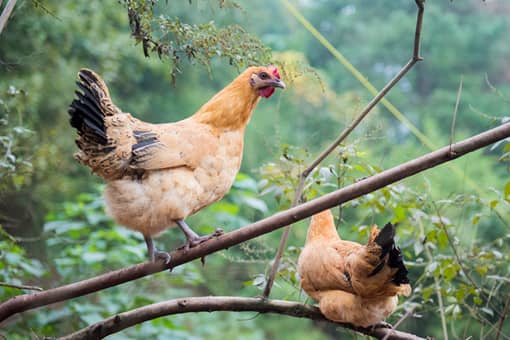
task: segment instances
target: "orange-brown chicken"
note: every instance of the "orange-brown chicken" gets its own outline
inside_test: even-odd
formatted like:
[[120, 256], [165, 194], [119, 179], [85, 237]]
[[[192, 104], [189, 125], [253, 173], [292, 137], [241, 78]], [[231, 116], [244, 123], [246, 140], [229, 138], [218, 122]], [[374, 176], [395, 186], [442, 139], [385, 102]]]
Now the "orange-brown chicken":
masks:
[[308, 230], [306, 242], [298, 261], [298, 270], [303, 290], [312, 298], [319, 302], [319, 307], [321, 311], [328, 319], [365, 327], [375, 324], [383, 320], [393, 312], [398, 302], [398, 295], [409, 295], [411, 291], [406, 268], [404, 264], [400, 250], [394, 243], [395, 227], [389, 223], [380, 231], [375, 225], [372, 229], [367, 244], [363, 245], [354, 242], [341, 240], [336, 230], [331, 212], [327, 210], [313, 216]]
[[243, 150], [244, 130], [261, 96], [269, 98], [277, 88], [285, 88], [276, 67], [250, 67], [204, 105], [191, 117], [174, 123], [154, 124], [141, 121], [122, 111], [112, 102], [107, 86], [97, 74], [87, 69], [80, 70], [77, 84], [81, 91], [76, 91], [77, 98], [71, 103], [69, 110], [71, 125], [79, 131], [76, 142], [80, 150], [74, 155], [76, 159], [107, 181], [105, 196], [108, 213], [120, 224], [140, 232], [144, 235], [150, 259], [154, 261], [157, 256], [169, 262], [169, 254], [155, 250], [152, 237], [171, 227], [179, 226], [187, 237], [186, 247], [192, 247], [222, 232], [200, 237], [185, 224], [184, 219], [223, 197], [230, 188], [240, 167]]

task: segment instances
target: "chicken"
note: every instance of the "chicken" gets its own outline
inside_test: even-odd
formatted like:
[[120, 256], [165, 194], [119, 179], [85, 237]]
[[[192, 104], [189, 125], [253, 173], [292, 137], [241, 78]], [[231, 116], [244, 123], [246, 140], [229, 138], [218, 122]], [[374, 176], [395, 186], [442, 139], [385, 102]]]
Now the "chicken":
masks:
[[404, 264], [400, 250], [394, 243], [395, 227], [389, 223], [380, 231], [375, 225], [372, 229], [367, 244], [363, 245], [354, 242], [341, 240], [336, 230], [331, 212], [327, 210], [312, 217], [308, 231], [305, 245], [299, 257], [298, 264], [298, 271], [303, 290], [313, 299], [319, 302], [319, 307], [321, 311], [328, 319], [339, 322], [350, 323], [358, 326], [367, 327], [383, 320], [395, 310], [398, 302], [398, 295], [409, 295], [411, 291], [409, 280], [407, 276], [408, 272]]
[[185, 223], [184, 219], [220, 199], [228, 192], [239, 170], [242, 158], [245, 127], [261, 97], [269, 98], [277, 88], [286, 88], [276, 67], [249, 67], [230, 84], [214, 96], [193, 115], [178, 122], [162, 124], [153, 124], [144, 122], [121, 110], [112, 101], [106, 84], [96, 73], [87, 69], [80, 70], [77, 84], [80, 90], [75, 92], [76, 96], [69, 109], [71, 127], [78, 129], [76, 143], [79, 150], [74, 156], [80, 163], [87, 166], [106, 181], [105, 198], [107, 211], [120, 225], [143, 233], [151, 261], [160, 258], [169, 262], [169, 253], [157, 251], [152, 238], [165, 230], [177, 226], [183, 231], [187, 239], [186, 249], [221, 234], [221, 229], [210, 235], [199, 236]]

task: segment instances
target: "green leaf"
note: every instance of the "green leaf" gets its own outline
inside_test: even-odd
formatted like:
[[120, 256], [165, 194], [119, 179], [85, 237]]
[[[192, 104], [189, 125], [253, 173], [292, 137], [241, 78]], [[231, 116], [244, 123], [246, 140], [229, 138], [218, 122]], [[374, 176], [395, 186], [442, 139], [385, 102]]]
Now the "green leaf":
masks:
[[441, 249], [445, 249], [448, 245], [448, 237], [447, 233], [443, 230], [440, 230], [437, 234], [437, 238], [438, 244]]
[[476, 267], [475, 265], [475, 269], [481, 276], [485, 276], [489, 270], [489, 267], [486, 265], [477, 265]]
[[491, 209], [495, 209], [497, 205], [498, 205], [500, 201], [498, 200], [491, 200], [490, 203], [490, 207]]
[[454, 317], [458, 317], [462, 312], [462, 310], [460, 306], [461, 305], [455, 304], [454, 308], [453, 309], [452, 313]]
[[424, 247], [422, 242], [418, 241], [415, 241], [413, 245], [415, 255], [417, 256], [418, 255], [423, 251]]
[[257, 193], [258, 189], [257, 182], [252, 178], [247, 175], [242, 173], [238, 173], [234, 182], [233, 187], [237, 189], [247, 190], [253, 193]]
[[82, 229], [85, 225], [85, 223], [84, 222], [62, 221], [51, 221], [53, 222], [49, 222], [45, 223], [44, 228], [44, 232], [53, 231], [57, 234], [60, 234], [65, 233], [69, 231]]
[[459, 268], [454, 264], [452, 264], [443, 269], [443, 273], [444, 279], [447, 281], [451, 281], [455, 276], [456, 278]]
[[465, 301], [464, 300], [465, 294], [465, 290], [462, 288], [458, 289], [457, 289], [455, 293], [455, 297], [458, 303]]
[[491, 316], [494, 316], [494, 314], [493, 310], [487, 307], [481, 307], [480, 310], [487, 314]]
[[472, 224], [474, 225], [478, 224], [481, 218], [482, 214], [481, 213], [477, 213], [473, 216], [472, 220]]
[[504, 196], [505, 198], [509, 198], [510, 194], [510, 181], [508, 181], [505, 186], [504, 189]]
[[406, 216], [405, 212], [406, 212], [404, 208], [400, 205], [397, 205], [397, 207], [395, 207], [394, 212], [395, 213], [394, 222], [396, 223], [404, 220]]
[[268, 209], [266, 203], [262, 200], [253, 197], [245, 196], [241, 196], [241, 201], [246, 205], [257, 210], [258, 210], [263, 213], [267, 213]]
[[95, 263], [103, 261], [106, 257], [106, 255], [105, 253], [93, 252], [85, 252], [82, 256], [82, 260], [87, 263]]
[[481, 298], [477, 296], [473, 297], [473, 302], [477, 305], [481, 305], [483, 302]]
[[431, 287], [426, 287], [428, 288], [423, 289], [422, 294], [423, 299], [425, 300], [429, 300], [431, 296], [434, 291], [435, 290]]

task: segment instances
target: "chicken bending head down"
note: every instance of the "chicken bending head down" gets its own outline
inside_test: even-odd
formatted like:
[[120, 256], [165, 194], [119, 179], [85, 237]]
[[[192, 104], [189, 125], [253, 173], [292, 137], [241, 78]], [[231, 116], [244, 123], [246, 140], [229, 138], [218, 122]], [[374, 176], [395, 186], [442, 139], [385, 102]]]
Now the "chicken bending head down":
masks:
[[221, 229], [210, 235], [200, 236], [187, 226], [184, 219], [223, 197], [229, 190], [240, 167], [243, 150], [244, 131], [253, 111], [261, 97], [269, 98], [277, 88], [286, 88], [275, 66], [266, 67], [262, 66], [247, 69], [200, 108], [195, 114], [181, 121], [162, 124], [153, 124], [142, 121], [123, 111], [114, 104], [104, 81], [93, 71], [86, 69], [79, 70], [76, 95], [69, 109], [71, 127], [76, 128], [78, 134], [76, 141], [79, 150], [75, 155], [76, 159], [106, 181], [105, 198], [108, 213], [120, 224], [140, 232], [144, 235], [150, 259], [161, 258], [168, 262], [170, 258], [168, 253], [156, 250], [152, 237], [169, 228], [177, 226], [183, 231], [187, 239], [185, 250], [221, 234]]
[[390, 222], [380, 231], [375, 225], [370, 232], [368, 243], [364, 245], [354, 242], [341, 240], [336, 230], [331, 212], [327, 210], [313, 216], [309, 228], [305, 245], [299, 257], [298, 268], [302, 288], [310, 297], [319, 302], [319, 308], [326, 318], [337, 322], [350, 323], [356, 326], [367, 327], [379, 323], [391, 314], [397, 306], [398, 300], [398, 295], [409, 295], [411, 291], [406, 269], [400, 249], [394, 244], [395, 228]]

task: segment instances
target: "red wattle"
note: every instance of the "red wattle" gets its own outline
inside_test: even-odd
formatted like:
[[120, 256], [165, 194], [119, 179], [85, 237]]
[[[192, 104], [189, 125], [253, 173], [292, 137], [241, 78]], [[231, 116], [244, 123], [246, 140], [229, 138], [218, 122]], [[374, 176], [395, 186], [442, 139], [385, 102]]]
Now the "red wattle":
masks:
[[267, 87], [259, 90], [259, 95], [263, 97], [268, 98], [275, 92], [275, 89], [272, 87]]

